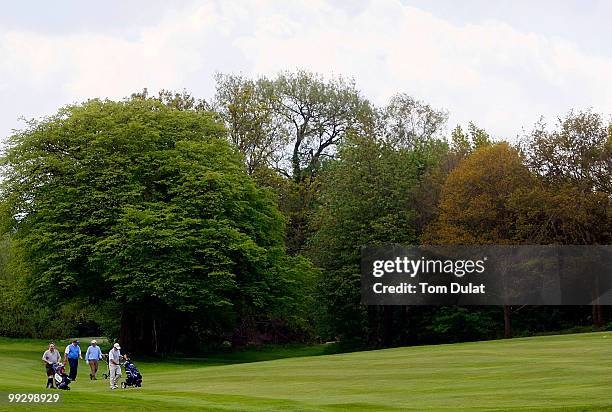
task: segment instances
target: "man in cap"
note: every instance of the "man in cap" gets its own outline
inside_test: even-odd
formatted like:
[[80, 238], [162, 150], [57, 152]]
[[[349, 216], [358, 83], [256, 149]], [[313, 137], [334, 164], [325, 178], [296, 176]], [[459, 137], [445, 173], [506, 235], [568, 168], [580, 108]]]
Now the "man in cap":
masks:
[[120, 351], [121, 347], [120, 347], [119, 343], [115, 343], [109, 353], [109, 359], [110, 381], [110, 389], [118, 389], [117, 382], [121, 375], [121, 368], [120, 363], [121, 355]]
[[85, 359], [89, 365], [90, 369], [90, 380], [97, 380], [96, 376], [98, 369], [98, 361], [102, 359], [102, 354], [100, 349], [97, 345], [97, 342], [94, 338], [91, 343], [86, 352]]
[[79, 341], [75, 338], [66, 348], [64, 354], [64, 363], [68, 362], [70, 367], [69, 377], [72, 381], [76, 381], [78, 365], [78, 360], [82, 358], [81, 349], [79, 345]]

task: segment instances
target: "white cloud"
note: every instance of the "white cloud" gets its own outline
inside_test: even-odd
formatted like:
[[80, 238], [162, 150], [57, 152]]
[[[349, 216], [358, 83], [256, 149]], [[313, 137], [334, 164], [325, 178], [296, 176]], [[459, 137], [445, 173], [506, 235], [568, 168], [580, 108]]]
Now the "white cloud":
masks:
[[474, 121], [499, 136], [514, 137], [523, 126], [529, 127], [542, 115], [552, 118], [573, 108], [592, 107], [596, 110], [610, 113], [612, 91], [612, 56], [591, 55], [563, 40], [520, 31], [503, 22], [491, 21], [467, 25], [453, 24], [421, 10], [390, 0], [372, 1], [351, 12], [328, 1], [283, 2], [260, 0], [256, 2], [208, 2], [168, 12], [164, 19], [139, 30], [136, 36], [125, 38], [107, 32], [48, 35], [23, 31], [0, 31], [0, 134], [6, 135], [19, 115], [34, 116], [51, 113], [60, 105], [93, 97], [119, 98], [144, 87], [180, 89], [184, 88], [208, 98], [213, 93], [212, 75], [215, 71], [251, 74], [271, 74], [284, 69], [306, 68], [315, 71], [353, 76], [366, 95], [381, 104], [394, 92], [403, 91], [450, 110], [452, 123]]

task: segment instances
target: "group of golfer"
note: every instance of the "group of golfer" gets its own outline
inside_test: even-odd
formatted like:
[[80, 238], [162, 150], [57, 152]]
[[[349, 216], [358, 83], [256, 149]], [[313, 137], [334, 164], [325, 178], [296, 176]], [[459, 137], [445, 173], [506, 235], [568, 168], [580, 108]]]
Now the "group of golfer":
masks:
[[[65, 348], [63, 358], [64, 364], [69, 364], [69, 377], [72, 382], [76, 381], [77, 377], [79, 359], [83, 359], [79, 341], [75, 339]], [[121, 369], [120, 362], [122, 358], [120, 345], [116, 342], [108, 354], [110, 389], [118, 389], [118, 381], [121, 376]], [[47, 388], [54, 388], [54, 370], [53, 365], [59, 363], [62, 357], [59, 351], [52, 342], [44, 353], [42, 359], [45, 364], [47, 377]], [[91, 370], [89, 376], [91, 380], [97, 380], [97, 375], [99, 364], [104, 358], [101, 350], [96, 340], [92, 340], [85, 354], [85, 360]]]

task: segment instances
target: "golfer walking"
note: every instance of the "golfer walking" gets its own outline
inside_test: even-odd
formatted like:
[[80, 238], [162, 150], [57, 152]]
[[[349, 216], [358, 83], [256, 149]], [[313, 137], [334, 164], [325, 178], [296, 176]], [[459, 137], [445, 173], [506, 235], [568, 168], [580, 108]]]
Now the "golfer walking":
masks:
[[97, 345], [97, 342], [94, 338], [91, 343], [86, 352], [85, 359], [90, 368], [90, 380], [97, 380], [96, 376], [98, 369], [98, 361], [102, 359], [102, 354], [100, 349]]
[[42, 359], [45, 364], [47, 377], [47, 384], [46, 388], [51, 389], [54, 387], [54, 378], [53, 380], [54, 375], [53, 364], [60, 362], [61, 358], [60, 352], [56, 349], [53, 342], [49, 344], [48, 349], [43, 353]]
[[64, 354], [64, 362], [68, 361], [70, 368], [69, 377], [73, 382], [76, 381], [78, 365], [78, 360], [82, 358], [81, 349], [79, 345], [79, 341], [75, 339], [66, 348]]
[[117, 382], [121, 375], [121, 370], [120, 361], [121, 357], [120, 348], [121, 350], [119, 343], [115, 343], [109, 353], [109, 359], [110, 381], [110, 389], [118, 389]]

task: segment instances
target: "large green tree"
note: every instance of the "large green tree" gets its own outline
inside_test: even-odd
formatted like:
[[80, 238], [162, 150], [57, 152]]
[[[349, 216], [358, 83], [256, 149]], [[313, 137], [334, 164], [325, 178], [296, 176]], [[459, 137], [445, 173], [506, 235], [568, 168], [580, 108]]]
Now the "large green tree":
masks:
[[237, 320], [254, 312], [277, 317], [280, 306], [290, 307], [293, 295], [283, 296], [282, 290], [296, 281], [296, 272], [283, 251], [283, 220], [271, 194], [257, 187], [244, 171], [240, 155], [225, 141], [225, 130], [213, 114], [202, 110], [180, 110], [158, 100], [140, 96], [121, 102], [93, 100], [81, 105], [64, 107], [54, 116], [30, 123], [27, 129], [12, 136], [3, 159], [2, 208], [2, 226], [25, 249], [25, 257], [32, 267], [28, 279], [33, 298], [46, 303], [82, 298], [94, 305], [105, 300], [116, 301], [121, 309], [121, 340], [129, 346], [137, 343], [144, 349], [161, 351], [176, 349], [180, 338], [194, 332], [205, 334], [230, 332]]
[[420, 233], [418, 223], [420, 211], [416, 201], [422, 177], [426, 171], [431, 169], [446, 150], [446, 145], [438, 140], [416, 145], [419, 149], [399, 147], [371, 136], [362, 136], [349, 139], [341, 148], [338, 160], [330, 164], [323, 174], [320, 203], [313, 220], [314, 235], [310, 238], [308, 251], [314, 263], [323, 268], [323, 276], [319, 286], [324, 333], [358, 345], [385, 346], [404, 341], [407, 330], [408, 307], [367, 307], [360, 304], [360, 270], [359, 263], [361, 246], [392, 243], [405, 244], [416, 244]]

